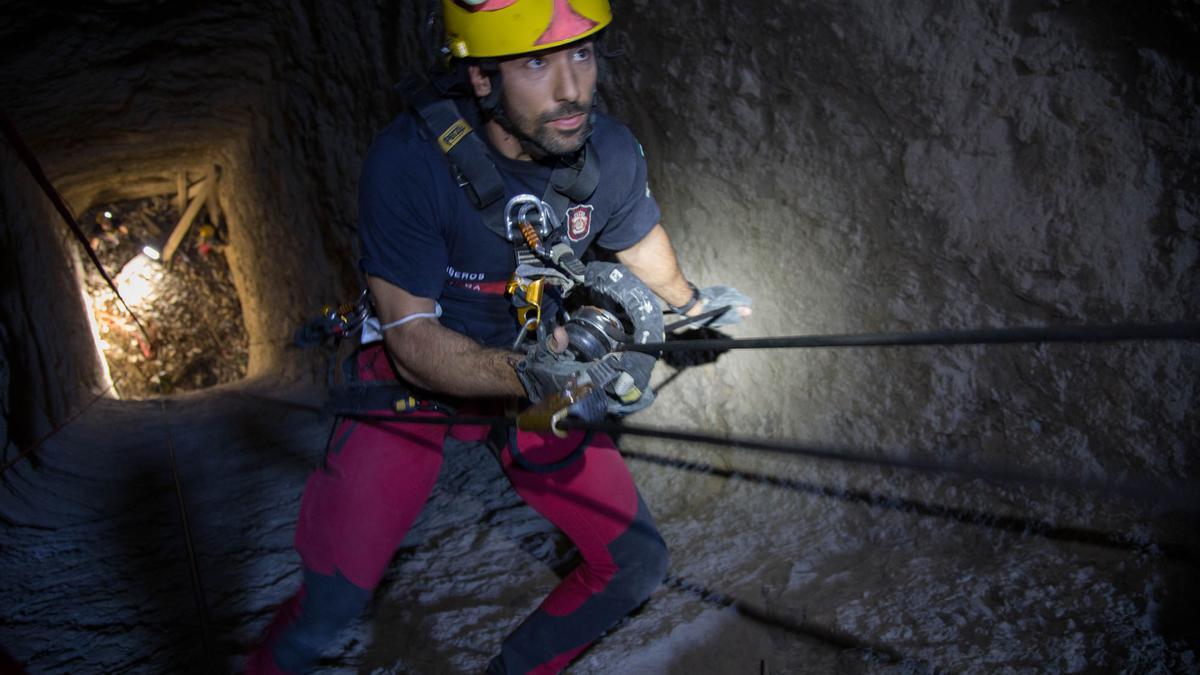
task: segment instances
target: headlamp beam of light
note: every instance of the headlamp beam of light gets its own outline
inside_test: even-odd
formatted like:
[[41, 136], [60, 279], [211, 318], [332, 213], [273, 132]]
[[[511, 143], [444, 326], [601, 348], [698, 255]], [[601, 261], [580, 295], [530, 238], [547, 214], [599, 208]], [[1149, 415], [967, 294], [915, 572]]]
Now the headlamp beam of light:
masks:
[[156, 261], [160, 260], [161, 256], [160, 251], [149, 245], [143, 246], [142, 252], [144, 255], [152, 260]]

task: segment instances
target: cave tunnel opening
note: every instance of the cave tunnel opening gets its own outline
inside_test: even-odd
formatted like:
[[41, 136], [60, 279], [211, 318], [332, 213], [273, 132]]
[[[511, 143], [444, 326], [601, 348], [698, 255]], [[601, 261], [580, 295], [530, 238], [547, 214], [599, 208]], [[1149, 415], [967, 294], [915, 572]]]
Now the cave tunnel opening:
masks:
[[247, 374], [248, 344], [240, 302], [225, 254], [229, 239], [228, 227], [219, 207], [220, 167], [214, 166], [204, 174], [184, 171], [176, 174], [174, 194], [114, 196], [87, 209], [78, 220], [90, 244], [121, 295], [122, 303], [97, 269], [90, 267], [83, 277], [98, 348], [103, 355], [113, 393], [120, 398], [138, 399], [196, 390], [237, 381]]

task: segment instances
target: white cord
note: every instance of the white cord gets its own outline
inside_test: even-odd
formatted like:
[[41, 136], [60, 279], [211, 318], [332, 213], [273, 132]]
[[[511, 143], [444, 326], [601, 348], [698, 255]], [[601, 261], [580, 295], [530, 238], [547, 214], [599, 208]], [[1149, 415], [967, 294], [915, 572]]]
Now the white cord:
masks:
[[390, 329], [395, 328], [417, 319], [428, 318], [436, 319], [442, 317], [442, 308], [440, 304], [435, 302], [435, 312], [429, 313], [418, 313], [409, 315], [395, 321], [380, 326], [379, 330], [381, 333]]

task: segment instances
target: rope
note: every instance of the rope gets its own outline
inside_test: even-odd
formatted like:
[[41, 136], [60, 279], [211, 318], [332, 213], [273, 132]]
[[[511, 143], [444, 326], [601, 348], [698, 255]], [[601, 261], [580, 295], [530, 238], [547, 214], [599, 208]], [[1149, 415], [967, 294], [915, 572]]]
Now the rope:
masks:
[[892, 648], [885, 645], [868, 642], [834, 627], [819, 625], [802, 619], [796, 620], [780, 613], [763, 608], [717, 590], [709, 588], [678, 575], [669, 575], [662, 581], [665, 587], [695, 597], [702, 602], [723, 609], [732, 608], [740, 615], [750, 620], [822, 642], [838, 649], [850, 651], [860, 651], [893, 664], [908, 662], [928, 668], [928, 664], [918, 659], [909, 658]]
[[28, 147], [6, 114], [0, 109], [0, 126], [10, 144], [32, 175], [47, 197], [65, 221], [87, 253], [89, 258], [140, 330], [149, 345], [155, 343], [138, 317], [128, 305], [110, 276], [104, 268], [95, 251], [61, 195], [49, 180], [36, 157]]
[[205, 600], [184, 497], [176, 458], [166, 400], [159, 399], [161, 409], [165, 425], [169, 460], [183, 531], [193, 594], [200, 620], [203, 648], [208, 672], [214, 672], [214, 657], [213, 640], [207, 604]]
[[668, 334], [676, 332], [687, 326], [709, 320], [713, 319], [722, 314], [730, 307], [725, 306], [704, 312], [695, 316], [682, 319], [665, 326], [665, 332]]
[[1034, 485], [1118, 495], [1138, 501], [1153, 503], [1167, 502], [1190, 507], [1196, 506], [1200, 486], [1182, 481], [1162, 481], [1145, 478], [1118, 480], [1091, 479], [1060, 474], [1035, 472], [998, 464], [991, 465], [962, 462], [948, 462], [891, 456], [881, 453], [868, 453], [828, 446], [798, 444], [750, 438], [724, 437], [677, 430], [645, 427], [608, 422], [591, 423], [568, 418], [559, 423], [560, 428], [570, 430], [588, 430], [614, 435], [625, 434], [667, 440], [758, 450], [780, 454], [908, 470], [935, 475], [952, 474], [994, 482]]
[[762, 338], [687, 340], [622, 345], [623, 350], [649, 353], [689, 351], [722, 351], [738, 349], [764, 349], [965, 345], [1043, 343], [1094, 343], [1130, 341], [1200, 340], [1200, 322], [1177, 322], [1160, 324], [1053, 326], [930, 331], [922, 332], [889, 332], [856, 334], [810, 335]]
[[[835, 447], [713, 435], [670, 429], [646, 427], [606, 421], [591, 423], [568, 417], [558, 423], [560, 429], [599, 432], [614, 436], [627, 435], [763, 451], [786, 455], [907, 470], [934, 475], [951, 474], [998, 483], [1031, 485], [1116, 495], [1147, 503], [1167, 503], [1196, 508], [1200, 487], [1185, 481], [1165, 481], [1144, 477], [1126, 478], [1122, 480], [1089, 479], [1065, 474], [1041, 473], [999, 464], [984, 464], [916, 459]], [[517, 418], [506, 416], [459, 416], [425, 417], [362, 413], [356, 414], [338, 413], [338, 416], [363, 422], [388, 423], [408, 423], [445, 426], [462, 425], [490, 426], [498, 423], [515, 424]], [[239, 393], [243, 396], [321, 414], [329, 414], [328, 409], [310, 404], [265, 396]]]
[[1003, 515], [917, 500], [886, 493], [810, 482], [749, 471], [726, 468], [704, 463], [622, 448], [620, 453], [628, 459], [687, 472], [739, 481], [862, 505], [874, 509], [883, 509], [920, 516], [951, 520], [962, 524], [987, 528], [1022, 535], [1032, 535], [1065, 542], [1082, 543], [1119, 550], [1139, 552], [1159, 551], [1168, 558], [1179, 560], [1195, 566], [1200, 564], [1200, 560], [1185, 547], [1162, 541], [1153, 542], [1127, 533], [1116, 533], [1053, 523], [1049, 521], [1013, 515]]
[[75, 412], [64, 422], [41, 437], [28, 448], [22, 451], [15, 457], [0, 468], [0, 477], [23, 459], [31, 455], [46, 442], [71, 424], [90, 409], [93, 405], [105, 396], [116, 384], [119, 379], [112, 382], [95, 395], [90, 401]]

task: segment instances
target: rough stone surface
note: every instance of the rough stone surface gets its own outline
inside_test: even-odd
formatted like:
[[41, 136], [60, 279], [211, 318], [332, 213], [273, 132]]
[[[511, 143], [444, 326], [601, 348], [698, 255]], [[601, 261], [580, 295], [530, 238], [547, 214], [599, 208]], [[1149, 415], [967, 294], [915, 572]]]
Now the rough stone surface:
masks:
[[81, 269], [75, 242], [57, 223], [58, 216], [48, 201], [38, 193], [32, 179], [5, 144], [0, 152], [0, 209], [0, 320], [4, 327], [1, 346], [9, 371], [6, 415], [8, 431], [14, 441], [27, 447], [67, 418], [72, 407], [81, 403], [91, 392], [103, 386], [102, 361], [85, 313]]
[[[1122, 3], [996, 0], [974, 3], [619, 1], [612, 43], [626, 49], [603, 88], [608, 108], [631, 125], [646, 148], [653, 187], [686, 270], [698, 284], [732, 284], [755, 298], [755, 315], [734, 336], [1197, 319], [1200, 314], [1200, 125], [1196, 73], [1200, 14], [1194, 2]], [[101, 402], [0, 479], [0, 645], [35, 672], [198, 670], [204, 656], [164, 442], [169, 418], [220, 669], [232, 669], [298, 577], [289, 539], [305, 471], [318, 459], [328, 420], [244, 397], [298, 361], [282, 344], [298, 318], [354, 289], [354, 190], [361, 153], [392, 111], [386, 88], [415, 64], [417, 11], [407, 3], [134, 4], [111, 1], [74, 15], [9, 2], [0, 50], [0, 99], [74, 206], [161, 190], [180, 169], [222, 166], [232, 272], [246, 313], [255, 382], [158, 404]], [[672, 578], [641, 611], [584, 655], [571, 672], [777, 672], [1052, 671], [1197, 672], [1195, 513], [1114, 496], [624, 439], [631, 466], [672, 550]], [[739, 435], [801, 440], [899, 456], [1005, 465], [1089, 480], [1196, 480], [1200, 435], [1197, 399], [1200, 349], [1192, 342], [1119, 345], [735, 352], [678, 374], [660, 365], [660, 400], [634, 421]], [[451, 452], [435, 495], [391, 568], [369, 615], [329, 649], [326, 672], [468, 672], [480, 669], [504, 633], [543, 595], [572, 558], [560, 539], [517, 500], [485, 457], [462, 447]], [[64, 422], [102, 382], [71, 266], [73, 252], [48, 206], [6, 149], [0, 152], [5, 357], [12, 370], [12, 428], [42, 414], [41, 427]], [[46, 292], [66, 298], [47, 332]]]
[[[7, 112], [77, 213], [101, 201], [173, 192], [175, 175], [183, 170], [202, 174], [214, 163], [222, 168], [221, 206], [230, 227], [231, 267], [244, 306], [251, 343], [251, 374], [284, 368], [292, 360], [284, 356], [293, 326], [326, 303], [350, 300], [359, 286], [355, 248], [356, 187], [361, 158], [371, 139], [393, 113], [390, 86], [404, 74], [400, 64], [414, 61], [416, 9], [400, 3], [382, 8], [373, 4], [271, 3], [221, 5], [97, 2], [83, 10], [57, 10], [29, 2], [5, 2], [4, 46], [0, 51], [5, 77], [0, 89]], [[47, 217], [46, 224], [57, 229], [61, 224]]]

